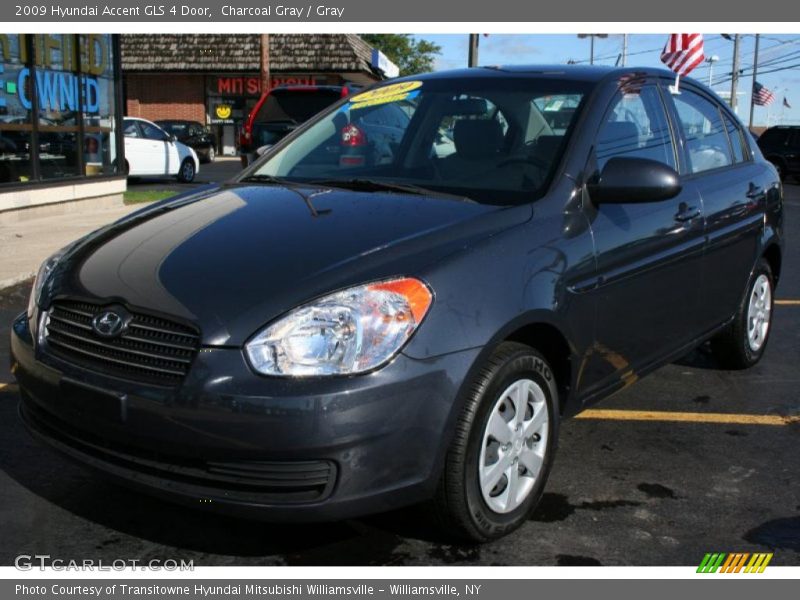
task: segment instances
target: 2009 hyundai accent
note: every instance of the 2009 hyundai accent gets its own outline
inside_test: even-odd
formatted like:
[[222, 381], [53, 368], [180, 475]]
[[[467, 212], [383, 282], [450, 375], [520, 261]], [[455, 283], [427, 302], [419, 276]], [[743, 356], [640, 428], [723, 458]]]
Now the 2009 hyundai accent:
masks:
[[708, 89], [688, 79], [674, 93], [671, 72], [644, 69], [495, 67], [397, 79], [343, 100], [287, 137], [235, 180], [153, 205], [84, 237], [47, 260], [37, 276], [28, 310], [13, 323], [11, 364], [21, 391], [21, 415], [31, 432], [74, 458], [139, 488], [193, 505], [269, 519], [330, 521], [430, 500], [450, 532], [478, 541], [499, 537], [521, 524], [539, 501], [553, 460], [560, 421], [708, 340], [721, 368], [748, 368], [762, 357], [769, 336], [773, 293], [780, 274], [782, 246], [782, 189], [775, 169], [766, 162], [735, 115]]

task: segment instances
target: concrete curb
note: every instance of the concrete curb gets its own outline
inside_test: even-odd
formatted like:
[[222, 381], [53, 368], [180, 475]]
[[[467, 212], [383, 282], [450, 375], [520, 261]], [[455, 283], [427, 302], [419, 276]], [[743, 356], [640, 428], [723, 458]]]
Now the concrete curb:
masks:
[[29, 279], [35, 276], [36, 274], [34, 271], [29, 273], [15, 276], [11, 278], [0, 280], [0, 293], [4, 291], [8, 288], [12, 287]]

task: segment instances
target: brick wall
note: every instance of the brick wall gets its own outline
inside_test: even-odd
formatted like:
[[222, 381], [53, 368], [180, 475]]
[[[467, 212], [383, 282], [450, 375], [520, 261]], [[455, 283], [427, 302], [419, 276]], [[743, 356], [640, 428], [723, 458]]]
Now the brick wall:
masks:
[[197, 121], [202, 123], [206, 121], [205, 112], [204, 75], [180, 74], [129, 74], [125, 76], [126, 115], [152, 120], [169, 119], [181, 119]]

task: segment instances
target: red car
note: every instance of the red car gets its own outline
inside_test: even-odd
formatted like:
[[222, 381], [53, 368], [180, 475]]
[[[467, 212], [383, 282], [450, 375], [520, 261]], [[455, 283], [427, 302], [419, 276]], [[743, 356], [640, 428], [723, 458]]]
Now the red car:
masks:
[[303, 123], [330, 105], [354, 91], [354, 87], [326, 85], [298, 85], [274, 87], [263, 94], [249, 115], [240, 134], [240, 150], [243, 166], [249, 165], [259, 154], [258, 150], [273, 145]]

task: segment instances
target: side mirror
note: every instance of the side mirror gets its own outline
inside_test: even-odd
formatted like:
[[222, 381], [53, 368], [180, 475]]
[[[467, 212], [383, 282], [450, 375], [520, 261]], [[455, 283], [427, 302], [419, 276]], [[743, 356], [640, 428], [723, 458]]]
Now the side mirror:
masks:
[[613, 157], [605, 164], [597, 181], [587, 186], [592, 201], [598, 204], [609, 203], [638, 203], [655, 202], [672, 198], [679, 194], [682, 188], [679, 175], [674, 169], [663, 163], [649, 159], [628, 157]]
[[167, 140], [172, 143], [176, 142], [177, 141], [177, 137], [174, 135], [168, 135], [168, 136]]

